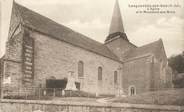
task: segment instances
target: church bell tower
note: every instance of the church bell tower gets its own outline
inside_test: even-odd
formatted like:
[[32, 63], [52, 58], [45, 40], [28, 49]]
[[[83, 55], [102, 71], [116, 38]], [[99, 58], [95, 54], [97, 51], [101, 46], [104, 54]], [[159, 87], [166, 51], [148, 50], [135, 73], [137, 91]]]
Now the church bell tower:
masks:
[[118, 0], [116, 0], [116, 3], [115, 4], [112, 18], [109, 31], [109, 34], [105, 41], [106, 42], [110, 41], [115, 38], [119, 37], [124, 39], [128, 41], [129, 41], [124, 31], [124, 28], [122, 18], [120, 9]]
[[109, 33], [105, 41], [105, 45], [117, 56], [119, 57], [119, 59], [123, 61], [123, 59], [125, 55], [126, 52], [133, 48], [136, 48], [136, 46], [129, 42], [129, 41], [124, 30], [123, 22], [120, 9], [118, 0], [116, 0], [116, 3], [115, 4], [113, 13], [111, 22], [110, 26]]

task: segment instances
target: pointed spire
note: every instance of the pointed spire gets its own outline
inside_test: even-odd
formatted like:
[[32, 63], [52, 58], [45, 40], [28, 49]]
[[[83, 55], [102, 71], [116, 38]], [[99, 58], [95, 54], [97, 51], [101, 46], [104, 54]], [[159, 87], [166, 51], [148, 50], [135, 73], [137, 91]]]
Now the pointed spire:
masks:
[[109, 34], [112, 34], [118, 32], [124, 33], [124, 29], [122, 19], [121, 13], [118, 0], [116, 0], [116, 2], [114, 8], [113, 14], [110, 27]]
[[109, 42], [107, 41], [112, 40], [117, 37], [120, 37], [128, 41], [127, 37], [124, 31], [124, 28], [122, 18], [120, 9], [118, 0], [116, 0], [116, 2], [114, 8], [113, 14], [110, 26], [109, 35], [106, 39], [105, 42]]

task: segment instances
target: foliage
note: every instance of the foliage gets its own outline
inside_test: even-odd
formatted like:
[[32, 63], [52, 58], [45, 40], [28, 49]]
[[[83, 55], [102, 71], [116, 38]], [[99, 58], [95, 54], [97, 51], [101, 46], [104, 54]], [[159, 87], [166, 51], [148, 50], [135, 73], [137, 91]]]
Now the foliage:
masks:
[[184, 51], [183, 53], [175, 56], [172, 56], [168, 59], [169, 65], [175, 72], [180, 73], [184, 73]]
[[183, 73], [184, 73], [184, 51], [183, 53], [175, 56], [173, 56], [168, 59], [169, 65], [171, 68], [172, 68], [174, 77], [173, 78], [174, 87], [177, 88], [184, 88], [184, 75], [180, 75]]

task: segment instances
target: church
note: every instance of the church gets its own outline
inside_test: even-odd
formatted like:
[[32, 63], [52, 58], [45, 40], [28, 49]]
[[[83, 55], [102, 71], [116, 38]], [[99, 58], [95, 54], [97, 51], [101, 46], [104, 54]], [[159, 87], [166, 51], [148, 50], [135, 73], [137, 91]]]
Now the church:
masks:
[[[77, 89], [83, 91], [100, 95], [117, 95], [122, 93], [128, 95], [133, 95], [147, 92], [160, 90], [172, 87], [172, 70], [168, 65], [167, 58], [162, 40], [161, 39], [146, 45], [138, 47], [129, 41], [129, 39], [125, 33], [120, 8], [117, 0], [116, 1], [108, 34], [104, 43], [101, 43], [91, 39], [75, 31], [29, 9], [15, 2], [13, 4], [8, 39], [6, 45], [6, 50], [5, 55], [0, 59], [1, 65], [0, 69], [1, 75], [1, 81], [0, 86], [4, 89], [11, 91], [15, 91], [19, 88], [61, 88], [65, 90], [66, 86], [65, 82], [70, 74], [73, 78]], [[50, 86], [50, 83], [54, 83], [54, 81], [61, 84], [54, 85]]]

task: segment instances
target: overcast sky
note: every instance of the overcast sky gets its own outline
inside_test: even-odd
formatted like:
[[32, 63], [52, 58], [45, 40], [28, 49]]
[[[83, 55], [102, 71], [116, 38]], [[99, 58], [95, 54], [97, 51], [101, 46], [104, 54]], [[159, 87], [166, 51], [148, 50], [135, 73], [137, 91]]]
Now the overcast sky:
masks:
[[[123, 17], [124, 27], [126, 33], [130, 41], [136, 45], [141, 46], [157, 40], [161, 37], [163, 40], [167, 55], [168, 56], [175, 54], [181, 53], [184, 48], [184, 0], [119, 0], [121, 11]], [[115, 0], [14, 0], [17, 2], [25, 6], [30, 9], [50, 18], [55, 21], [89, 37], [98, 41], [103, 42], [108, 35], [111, 18]], [[12, 0], [0, 0], [2, 4], [0, 14], [2, 14], [1, 19], [1, 26], [0, 49], [1, 47], [0, 55], [4, 54], [5, 43], [7, 36], [10, 18], [12, 4]], [[135, 11], [145, 9], [143, 8], [133, 8], [127, 7], [132, 4], [179, 4], [181, 7], [169, 8], [162, 8], [162, 10], [173, 10], [177, 12], [173, 14], [136, 14]]]

